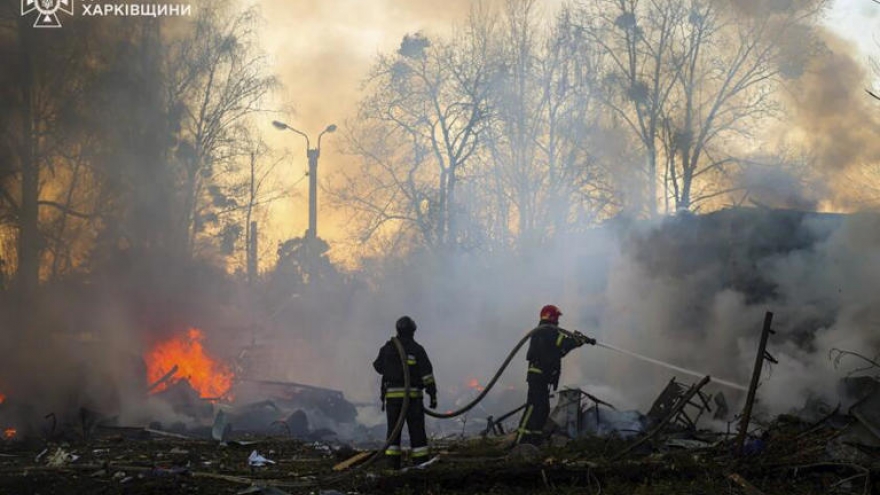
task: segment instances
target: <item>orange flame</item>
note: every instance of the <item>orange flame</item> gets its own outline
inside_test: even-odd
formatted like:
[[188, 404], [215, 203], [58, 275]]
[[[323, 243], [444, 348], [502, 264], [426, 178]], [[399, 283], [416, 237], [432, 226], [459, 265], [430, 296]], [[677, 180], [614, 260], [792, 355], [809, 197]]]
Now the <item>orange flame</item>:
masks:
[[17, 430], [14, 428], [9, 427], [9, 428], [4, 429], [3, 435], [6, 440], [14, 439], [17, 433]]
[[475, 378], [471, 378], [468, 382], [468, 387], [477, 391], [482, 392], [484, 389], [484, 387], [480, 385], [479, 381]]
[[202, 331], [192, 327], [184, 334], [173, 337], [156, 345], [145, 357], [148, 382], [154, 383], [160, 379], [176, 365], [178, 369], [173, 378], [158, 386], [150, 392], [155, 393], [165, 389], [170, 385], [184, 378], [188, 380], [190, 384], [202, 397], [211, 398], [223, 397], [231, 388], [234, 375], [228, 366], [210, 356], [203, 347], [204, 335]]

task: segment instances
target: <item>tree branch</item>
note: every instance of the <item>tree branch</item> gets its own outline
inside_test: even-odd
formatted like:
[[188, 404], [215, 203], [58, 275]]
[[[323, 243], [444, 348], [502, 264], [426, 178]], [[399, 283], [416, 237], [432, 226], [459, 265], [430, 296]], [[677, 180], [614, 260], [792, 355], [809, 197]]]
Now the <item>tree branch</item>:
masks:
[[84, 219], [90, 220], [98, 217], [99, 216], [97, 212], [89, 213], [85, 213], [77, 211], [62, 204], [58, 203], [54, 201], [45, 200], [41, 200], [37, 202], [39, 206], [46, 206], [54, 208], [68, 215]]

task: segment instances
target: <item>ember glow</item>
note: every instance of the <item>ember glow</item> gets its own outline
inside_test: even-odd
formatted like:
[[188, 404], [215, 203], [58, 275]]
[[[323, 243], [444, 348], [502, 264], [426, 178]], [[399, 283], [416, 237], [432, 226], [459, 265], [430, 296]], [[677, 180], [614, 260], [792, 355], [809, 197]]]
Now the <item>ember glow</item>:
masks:
[[1, 392], [0, 393], [0, 404], [4, 403], [6, 399], [6, 395]]
[[165, 389], [182, 379], [187, 379], [192, 387], [203, 397], [208, 398], [224, 397], [231, 388], [234, 375], [228, 366], [208, 354], [203, 346], [204, 336], [202, 331], [193, 327], [185, 333], [159, 343], [149, 351], [145, 357], [148, 382], [152, 384], [159, 380], [176, 366], [178, 370], [170, 379], [155, 388], [150, 392], [156, 393]]
[[480, 385], [479, 381], [475, 378], [471, 378], [468, 382], [468, 387], [477, 391], [482, 392], [484, 389], [484, 387]]
[[3, 435], [4, 439], [9, 440], [15, 438], [17, 431], [15, 428], [5, 428], [4, 431]]

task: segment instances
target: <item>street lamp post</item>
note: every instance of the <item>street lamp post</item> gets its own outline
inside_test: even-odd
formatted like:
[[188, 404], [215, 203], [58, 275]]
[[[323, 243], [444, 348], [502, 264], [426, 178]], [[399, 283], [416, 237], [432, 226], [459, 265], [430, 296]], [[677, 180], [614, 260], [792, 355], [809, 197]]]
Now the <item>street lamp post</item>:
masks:
[[307, 149], [309, 184], [309, 227], [307, 233], [307, 238], [314, 241], [317, 237], [317, 169], [321, 146], [321, 139], [324, 134], [334, 132], [338, 127], [334, 124], [328, 125], [318, 136], [317, 147], [311, 149], [309, 137], [304, 133], [280, 121], [272, 121], [273, 126], [281, 130], [289, 130], [298, 134], [304, 137], [306, 141]]

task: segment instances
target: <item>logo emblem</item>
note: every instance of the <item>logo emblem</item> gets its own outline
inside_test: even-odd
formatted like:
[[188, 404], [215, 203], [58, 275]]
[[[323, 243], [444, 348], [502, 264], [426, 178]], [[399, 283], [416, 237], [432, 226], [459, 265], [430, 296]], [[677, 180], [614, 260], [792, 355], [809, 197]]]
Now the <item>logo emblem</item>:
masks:
[[74, 15], [74, 0], [21, 0], [21, 15], [24, 16], [36, 11], [37, 15], [34, 25], [35, 28], [60, 28], [62, 26], [57, 13], [60, 11], [70, 15]]

